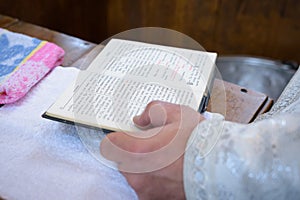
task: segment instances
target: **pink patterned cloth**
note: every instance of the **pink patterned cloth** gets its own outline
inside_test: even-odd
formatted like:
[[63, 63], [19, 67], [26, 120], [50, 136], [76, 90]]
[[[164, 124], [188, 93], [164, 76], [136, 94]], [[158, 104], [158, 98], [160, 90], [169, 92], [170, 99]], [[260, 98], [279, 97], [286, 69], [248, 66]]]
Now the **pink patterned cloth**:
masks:
[[64, 50], [56, 45], [52, 43], [34, 38], [21, 34], [8, 31], [4, 29], [0, 29], [0, 104], [6, 104], [15, 102], [21, 98], [53, 68], [61, 64], [64, 56]]

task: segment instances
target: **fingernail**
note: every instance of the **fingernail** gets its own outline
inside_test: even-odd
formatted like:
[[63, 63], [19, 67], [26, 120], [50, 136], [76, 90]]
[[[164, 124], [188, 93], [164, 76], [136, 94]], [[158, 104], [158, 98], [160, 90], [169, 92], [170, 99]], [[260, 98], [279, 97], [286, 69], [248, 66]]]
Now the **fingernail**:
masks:
[[134, 122], [138, 121], [140, 119], [141, 115], [136, 115], [138, 116], [134, 116], [133, 119]]

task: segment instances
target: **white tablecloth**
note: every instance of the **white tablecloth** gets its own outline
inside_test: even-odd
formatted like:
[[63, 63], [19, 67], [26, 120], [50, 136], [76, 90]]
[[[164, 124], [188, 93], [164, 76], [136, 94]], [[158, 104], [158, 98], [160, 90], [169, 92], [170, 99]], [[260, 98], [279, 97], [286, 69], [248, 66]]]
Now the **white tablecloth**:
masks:
[[74, 126], [48, 120], [41, 117], [42, 113], [47, 110], [65, 88], [78, 74], [78, 70], [74, 68], [67, 68], [57, 67], [44, 79], [37, 85], [22, 99], [14, 104], [6, 105], [0, 108], [0, 196], [9, 199], [137, 199], [136, 195], [125, 179], [119, 172], [104, 165], [93, 157], [86, 149], [82, 143], [78, 135]]

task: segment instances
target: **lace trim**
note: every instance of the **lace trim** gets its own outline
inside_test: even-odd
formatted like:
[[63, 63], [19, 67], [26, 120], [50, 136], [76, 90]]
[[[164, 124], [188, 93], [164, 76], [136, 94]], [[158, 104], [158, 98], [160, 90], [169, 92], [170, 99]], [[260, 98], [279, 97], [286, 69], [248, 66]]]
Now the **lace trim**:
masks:
[[294, 76], [270, 112], [259, 117], [256, 122], [249, 125], [243, 125], [224, 121], [223, 117], [217, 114], [213, 114], [211, 119], [201, 123], [196, 127], [188, 141], [184, 161], [184, 186], [187, 199], [297, 199], [300, 195], [300, 157], [296, 156], [300, 151], [300, 126], [299, 122], [300, 116], [300, 72], [298, 71]]

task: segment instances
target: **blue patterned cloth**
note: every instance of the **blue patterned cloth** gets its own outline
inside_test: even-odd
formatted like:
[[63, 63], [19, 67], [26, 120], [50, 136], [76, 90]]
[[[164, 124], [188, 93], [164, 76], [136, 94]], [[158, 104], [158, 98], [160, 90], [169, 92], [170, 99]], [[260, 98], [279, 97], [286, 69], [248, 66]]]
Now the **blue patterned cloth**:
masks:
[[21, 63], [42, 41], [38, 39], [29, 37], [29, 36], [19, 34], [15, 35], [10, 34], [10, 32], [6, 31], [2, 29], [1, 31], [0, 29], [0, 84], [5, 78], [5, 77], [12, 73]]

